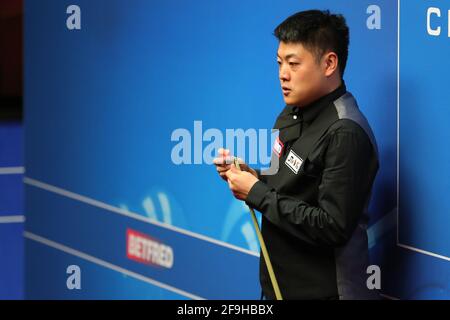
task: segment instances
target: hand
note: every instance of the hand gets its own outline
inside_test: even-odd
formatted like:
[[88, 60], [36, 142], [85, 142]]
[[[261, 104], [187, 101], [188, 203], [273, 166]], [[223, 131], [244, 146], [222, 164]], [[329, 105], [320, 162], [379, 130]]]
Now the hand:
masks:
[[[226, 178], [226, 173], [231, 167], [232, 162], [233, 164], [234, 157], [230, 155], [230, 151], [227, 149], [220, 148], [218, 151], [218, 157], [216, 157], [213, 161], [220, 176], [226, 181], [228, 181], [227, 176]], [[253, 176], [257, 178], [258, 176], [256, 171], [248, 166], [242, 159], [238, 158], [238, 161], [240, 165], [240, 169], [247, 172], [251, 173]]]
[[252, 174], [253, 173], [238, 170], [234, 165], [231, 165], [229, 170], [224, 173], [226, 177], [229, 185], [229, 187], [233, 194], [237, 199], [245, 201], [247, 198], [248, 194], [255, 183], [260, 180]]

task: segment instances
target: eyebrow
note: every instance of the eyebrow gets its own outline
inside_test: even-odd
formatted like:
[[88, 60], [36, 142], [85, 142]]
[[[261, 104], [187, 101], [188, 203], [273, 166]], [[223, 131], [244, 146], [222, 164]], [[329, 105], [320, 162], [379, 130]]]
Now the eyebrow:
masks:
[[[291, 53], [293, 54], [289, 54], [285, 56], [286, 61], [287, 60], [292, 57], [296, 57], [299, 58], [295, 55], [297, 54]], [[282, 58], [278, 53], [277, 52], [277, 57]]]

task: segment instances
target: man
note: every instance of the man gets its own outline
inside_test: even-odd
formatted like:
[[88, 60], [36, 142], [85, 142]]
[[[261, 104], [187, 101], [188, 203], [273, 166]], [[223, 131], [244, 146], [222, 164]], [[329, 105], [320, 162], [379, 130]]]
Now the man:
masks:
[[[344, 17], [324, 11], [312, 10], [294, 14], [279, 25], [274, 33], [279, 41], [277, 56], [280, 82], [286, 106], [277, 119], [274, 128], [279, 129], [279, 138], [275, 143], [272, 156], [279, 159], [276, 174], [266, 175], [242, 163], [240, 172], [231, 164], [229, 150], [219, 150], [219, 157], [214, 160], [220, 176], [227, 181], [234, 196], [262, 213], [262, 231], [283, 298], [288, 299], [372, 299], [376, 294], [367, 288], [368, 244], [366, 231], [368, 218], [367, 211], [372, 185], [378, 169], [377, 146], [368, 122], [360, 111], [353, 96], [347, 92], [343, 78], [348, 54], [349, 32]], [[260, 280], [264, 296], [271, 300], [275, 297], [264, 260], [260, 258]]]

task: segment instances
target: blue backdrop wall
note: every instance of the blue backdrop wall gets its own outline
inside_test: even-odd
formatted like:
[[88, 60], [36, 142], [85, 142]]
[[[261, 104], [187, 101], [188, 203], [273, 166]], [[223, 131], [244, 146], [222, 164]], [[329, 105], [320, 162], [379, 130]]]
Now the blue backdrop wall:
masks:
[[21, 123], [16, 121], [1, 121], [0, 124], [0, 299], [23, 299], [24, 295], [24, 241], [23, 237], [24, 225], [24, 216], [23, 175], [24, 171], [23, 162], [23, 127]]
[[[288, 16], [300, 10], [316, 8], [342, 13], [346, 18], [351, 31], [350, 55], [345, 77], [347, 88], [354, 94], [372, 126], [379, 145], [381, 166], [375, 185], [370, 211], [369, 245], [373, 264], [379, 264], [382, 272], [382, 292], [388, 298], [450, 298], [450, 250], [447, 231], [450, 225], [449, 207], [443, 200], [449, 189], [448, 132], [444, 124], [449, 114], [449, 92], [445, 89], [449, 66], [445, 61], [450, 52], [448, 29], [448, 1], [401, 0], [243, 1], [198, 0], [194, 1], [44, 0], [25, 2], [25, 31], [26, 251], [26, 298], [125, 298], [172, 299], [259, 298], [258, 268], [259, 250], [247, 208], [231, 196], [225, 183], [218, 178], [214, 168], [195, 153], [194, 146], [206, 148], [210, 143], [221, 144], [205, 133], [214, 128], [225, 135], [226, 129], [270, 129], [276, 116], [284, 106], [277, 77], [276, 40], [272, 34], [274, 28]], [[135, 239], [164, 248], [166, 263], [151, 263], [133, 254], [132, 244]], [[175, 164], [172, 156], [178, 140], [173, 137], [174, 132], [190, 132], [193, 151], [189, 158], [193, 164]], [[81, 269], [81, 289], [69, 290], [67, 268], [75, 264]], [[81, 9], [80, 31], [67, 29], [67, 19], [74, 13], [65, 11], [73, 3]]]

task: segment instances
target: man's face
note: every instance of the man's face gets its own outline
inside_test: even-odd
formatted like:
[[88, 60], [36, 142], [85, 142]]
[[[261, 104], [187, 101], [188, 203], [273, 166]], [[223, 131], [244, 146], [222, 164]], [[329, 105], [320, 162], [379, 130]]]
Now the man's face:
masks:
[[318, 63], [316, 57], [300, 43], [288, 43], [280, 42], [277, 54], [277, 59], [279, 66], [279, 77], [283, 93], [284, 100], [287, 105], [297, 106], [302, 107], [314, 101], [324, 95], [325, 81], [325, 71], [321, 63]]

